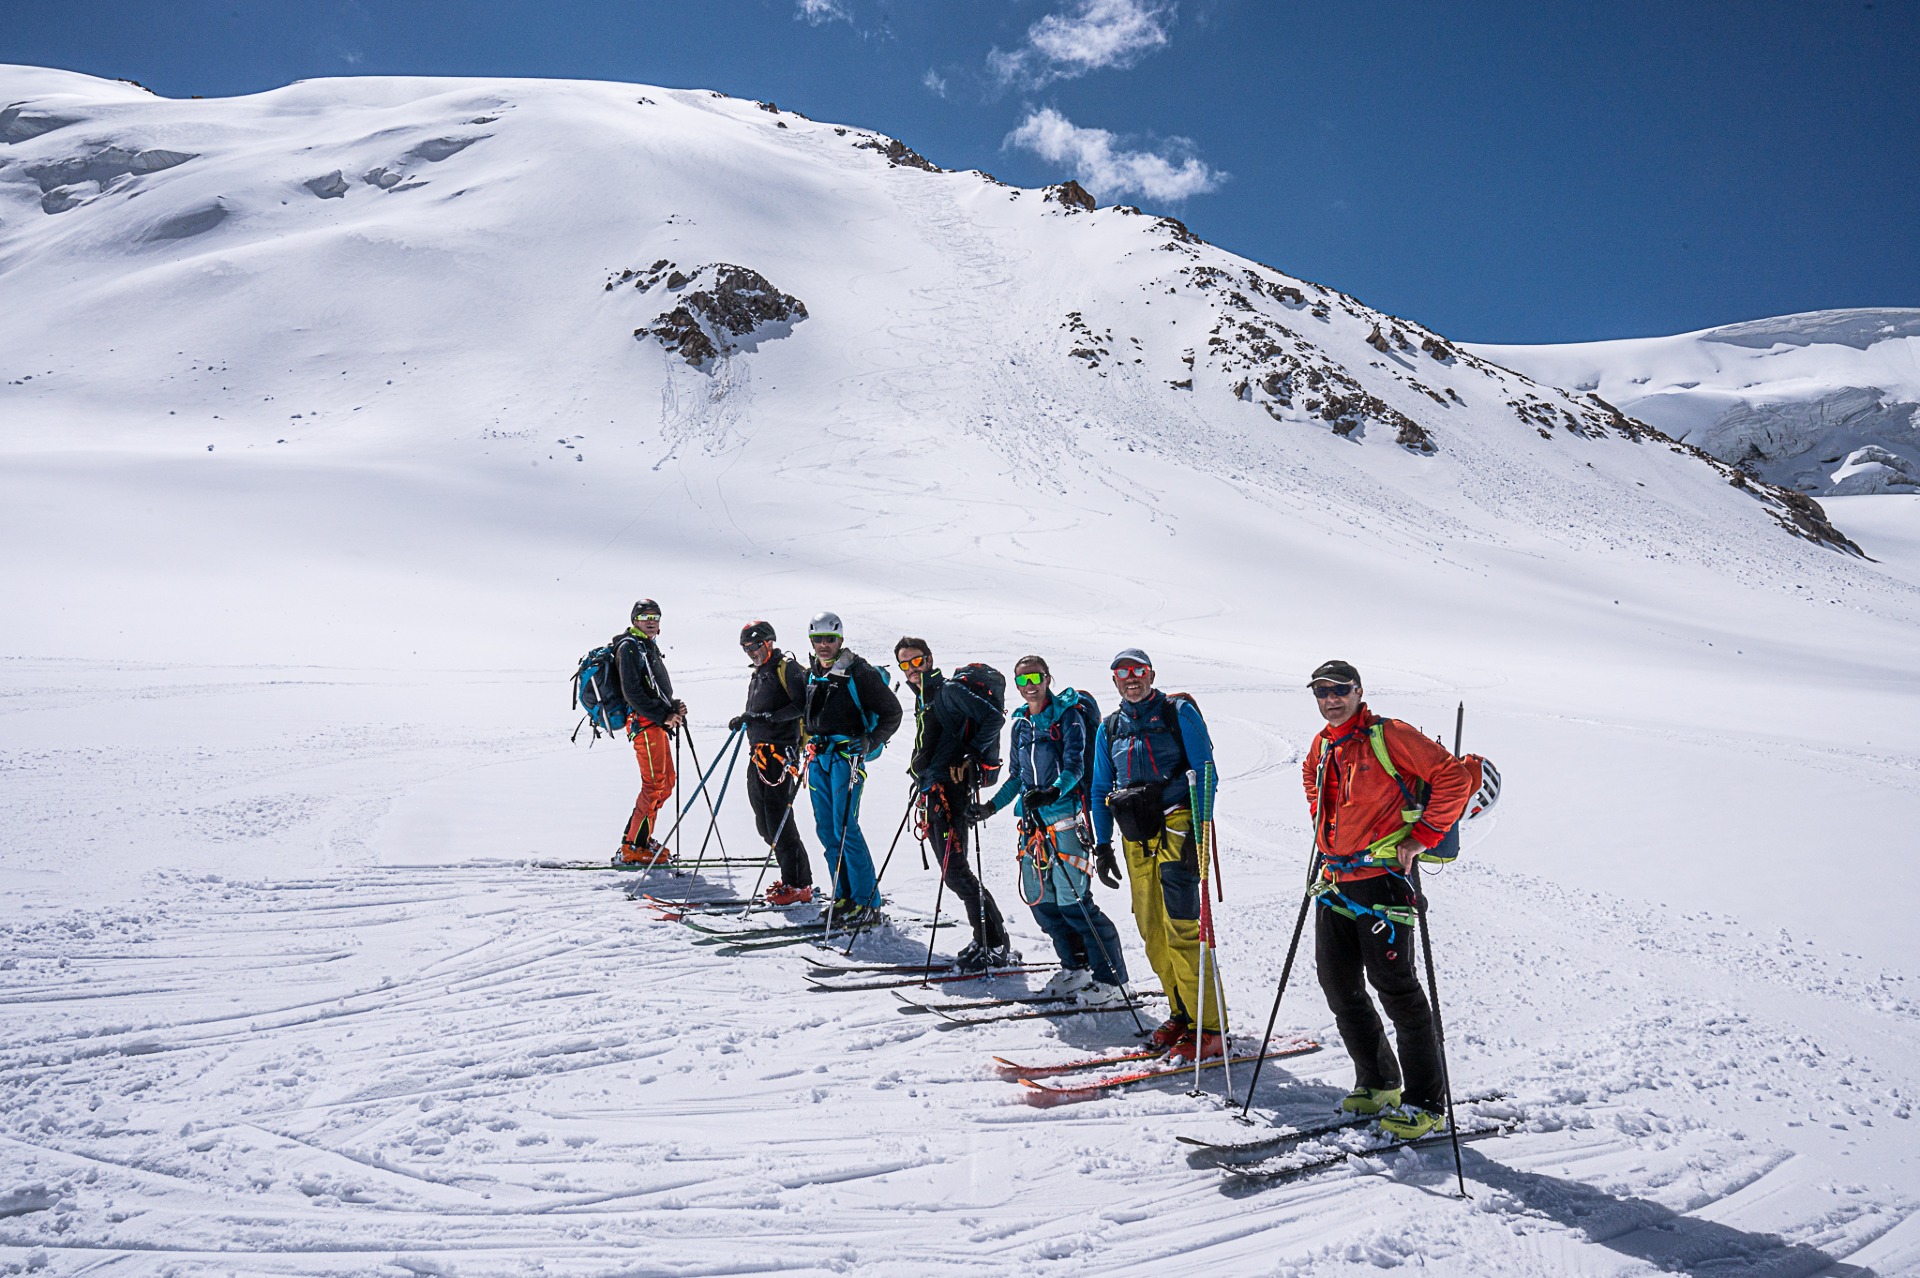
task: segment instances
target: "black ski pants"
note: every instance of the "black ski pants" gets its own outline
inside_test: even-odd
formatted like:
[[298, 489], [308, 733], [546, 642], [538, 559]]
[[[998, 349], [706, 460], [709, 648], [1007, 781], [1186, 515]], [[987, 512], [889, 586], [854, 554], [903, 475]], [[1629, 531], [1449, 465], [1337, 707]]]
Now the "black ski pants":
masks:
[[939, 862], [945, 886], [963, 905], [975, 940], [985, 949], [1007, 946], [1009, 939], [1002, 916], [989, 892], [982, 886], [969, 860], [968, 828], [961, 815], [972, 797], [964, 783], [947, 780], [931, 785], [926, 796], [928, 833], [933, 853]]
[[795, 745], [758, 744], [752, 747], [752, 759], [747, 778], [747, 793], [760, 837], [771, 844], [779, 866], [780, 881], [789, 887], [811, 887], [813, 879], [808, 856], [791, 811], [799, 779], [786, 776], [786, 770], [799, 747]]
[[[1419, 941], [1415, 928], [1364, 915], [1352, 920], [1319, 903], [1316, 910], [1315, 955], [1319, 981], [1356, 1070], [1356, 1086], [1381, 1089], [1403, 1086], [1403, 1103], [1438, 1113], [1445, 1106], [1441, 1061], [1430, 1005], [1417, 977], [1416, 952]], [[1385, 875], [1341, 884], [1340, 891], [1354, 902], [1369, 906], [1412, 906], [1411, 885], [1397, 876]], [[1370, 981], [1396, 1031], [1398, 1059], [1365, 986]]]

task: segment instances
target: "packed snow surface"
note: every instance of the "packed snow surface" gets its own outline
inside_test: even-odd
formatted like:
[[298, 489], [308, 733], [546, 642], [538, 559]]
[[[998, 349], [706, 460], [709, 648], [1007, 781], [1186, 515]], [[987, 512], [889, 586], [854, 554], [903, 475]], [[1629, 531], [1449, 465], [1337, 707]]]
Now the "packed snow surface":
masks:
[[[1920, 793], [1920, 498], [1838, 497], [1831, 512], [1869, 559], [1824, 536], [1812, 511], [1630, 421], [1333, 291], [1204, 245], [1175, 222], [934, 168], [893, 138], [703, 91], [539, 81], [321, 80], [238, 100], [176, 101], [61, 71], [0, 67], [0, 658], [0, 1271], [158, 1273], [1003, 1273], [1896, 1274], [1920, 1272], [1914, 809]], [[752, 864], [671, 877], [536, 869], [610, 854], [636, 785], [625, 744], [569, 744], [566, 676], [644, 594], [664, 604], [666, 653], [693, 716], [684, 770], [711, 764], [745, 692], [738, 628], [765, 616], [792, 647], [821, 607], [876, 661], [902, 632], [928, 636], [943, 667], [1036, 652], [1111, 708], [1110, 655], [1137, 643], [1207, 714], [1222, 767], [1220, 957], [1236, 1030], [1259, 1034], [1298, 911], [1308, 843], [1298, 769], [1318, 720], [1300, 685], [1330, 655], [1360, 666], [1372, 706], [1450, 740], [1456, 712], [1507, 779], [1495, 830], [1428, 885], [1455, 1090], [1514, 1133], [1465, 1146], [1466, 1202], [1444, 1148], [1383, 1155], [1250, 1192], [1174, 1138], [1241, 1139], [1326, 1116], [1352, 1080], [1306, 960], [1278, 1020], [1329, 1048], [1267, 1066], [1247, 1129], [1183, 1080], [1036, 1110], [990, 1059], [1040, 1064], [1135, 1041], [1126, 1015], [956, 1028], [889, 995], [810, 989], [801, 946], [733, 957], [629, 892], [716, 896], [755, 885]], [[923, 957], [936, 882], [908, 837], [883, 881], [897, 924], [857, 942], [847, 962]], [[1007, 817], [983, 827], [984, 872], [1031, 960], [1049, 951], [1019, 902]], [[907, 800], [899, 742], [874, 767], [864, 824], [882, 850]], [[733, 861], [758, 850], [737, 788], [717, 821]]]
[[1633, 416], [1776, 483], [1824, 496], [1920, 492], [1920, 309], [1879, 308], [1814, 312], [1745, 322], [1669, 337], [1541, 346], [1474, 346], [1475, 353], [1544, 382], [1598, 394]]

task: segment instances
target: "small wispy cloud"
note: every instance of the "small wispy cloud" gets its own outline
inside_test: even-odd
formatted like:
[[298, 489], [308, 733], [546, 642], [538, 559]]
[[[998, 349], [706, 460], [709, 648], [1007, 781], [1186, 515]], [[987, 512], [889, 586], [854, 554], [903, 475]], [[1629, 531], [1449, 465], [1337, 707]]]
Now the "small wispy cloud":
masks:
[[1176, 137], [1163, 140], [1158, 149], [1127, 149], [1110, 130], [1080, 127], [1051, 107], [1034, 111], [1005, 139], [1005, 145], [1027, 150], [1047, 161], [1067, 166], [1077, 180], [1102, 199], [1111, 200], [1130, 193], [1158, 201], [1174, 202], [1216, 190], [1229, 176], [1194, 156], [1191, 141]]
[[849, 0], [796, 0], [795, 17], [816, 26], [833, 21], [845, 21], [851, 24], [854, 16]]
[[948, 94], [948, 82], [933, 69], [929, 68], [923, 77], [922, 82], [923, 86], [938, 97], [945, 98]]
[[[1176, 10], [1171, 0], [1076, 0], [1071, 9], [1048, 14], [1028, 28], [1025, 44], [1011, 53], [995, 48], [988, 55], [988, 67], [1000, 84], [1038, 88], [1057, 80], [1075, 78], [1096, 70], [1129, 67], [1145, 55], [1166, 45]], [[804, 3], [828, 0], [800, 0]]]

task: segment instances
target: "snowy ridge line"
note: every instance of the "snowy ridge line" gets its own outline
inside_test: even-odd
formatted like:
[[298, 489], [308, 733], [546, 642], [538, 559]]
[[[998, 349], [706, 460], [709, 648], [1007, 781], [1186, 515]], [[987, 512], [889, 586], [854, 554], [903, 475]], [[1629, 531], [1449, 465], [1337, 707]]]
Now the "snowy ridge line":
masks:
[[[196, 105], [119, 101], [103, 86], [90, 107], [66, 94], [64, 124], [13, 141], [23, 214], [0, 239], [1, 275], [28, 275], [45, 258], [97, 271], [125, 252], [217, 258], [246, 250], [304, 273], [303, 241], [355, 249], [354, 233], [370, 215], [399, 224], [455, 255], [512, 234], [551, 188], [594, 189], [593, 208], [638, 204], [669, 211], [640, 234], [614, 235], [592, 218], [563, 217], [536, 268], [502, 273], [492, 287], [526, 312], [567, 312], [570, 330], [604, 333], [605, 343], [475, 343], [493, 362], [449, 379], [451, 357], [393, 365], [412, 306], [311, 315], [296, 298], [295, 332], [353, 331], [370, 343], [363, 366], [401, 375], [326, 380], [297, 413], [264, 408], [292, 391], [232, 335], [195, 327], [148, 353], [173, 408], [221, 422], [232, 447], [277, 449], [340, 420], [404, 417], [411, 403], [463, 402], [494, 444], [561, 435], [526, 461], [586, 460], [575, 421], [596, 421], [607, 393], [579, 373], [584, 359], [611, 386], [644, 367], [663, 404], [651, 468], [734, 451], [751, 442], [761, 394], [753, 371], [789, 348], [880, 353], [879, 369], [840, 354], [833, 385], [876, 374], [852, 393], [868, 409], [920, 403], [928, 388], [907, 374], [923, 350], [940, 350], [972, 392], [953, 426], [1025, 471], [1034, 457], [1079, 456], [1098, 475], [1102, 451], [1078, 428], [1109, 415], [1119, 445], [1190, 459], [1231, 484], [1301, 493], [1300, 468], [1262, 438], [1272, 431], [1365, 446], [1373, 433], [1412, 458], [1458, 457], [1474, 472], [1526, 450], [1560, 492], [1537, 510], [1540, 531], [1635, 541], [1556, 456], [1615, 441], [1669, 447], [1706, 481], [1738, 482], [1768, 526], [1845, 550], [1851, 545], [1800, 495], [1746, 479], [1583, 393], [1563, 392], [1487, 362], [1420, 325], [1205, 243], [1179, 222], [1124, 206], [1095, 210], [909, 161], [910, 147], [804, 121], [769, 138], [753, 104], [731, 101], [724, 112], [648, 87], [519, 83], [472, 96], [479, 127], [441, 114], [472, 85], [418, 86], [418, 120], [354, 137], [298, 88]], [[877, 331], [819, 299], [839, 300], [816, 262], [779, 245], [830, 242], [837, 276], [881, 280], [906, 256], [916, 258], [915, 286], [881, 293]], [[695, 316], [716, 272], [758, 282], [741, 297], [780, 296], [805, 322], [752, 324], [736, 304]], [[575, 152], [546, 152], [535, 140], [553, 130], [617, 147], [645, 137], [647, 160], [634, 174], [582, 168]], [[162, 169], [109, 175], [101, 168], [154, 129], [194, 132], [196, 149]], [[64, 300], [27, 339], [22, 358], [44, 365], [92, 344], [60, 340], [96, 313]], [[763, 212], [715, 204], [715, 156], [791, 196]], [[1392, 517], [1377, 485], [1362, 479], [1349, 488], [1379, 523], [1472, 535], [1471, 524], [1435, 503], [1410, 523]], [[461, 236], [438, 224], [442, 198], [486, 186], [503, 197]], [[1030, 431], [1005, 428], [1038, 406], [1080, 408], [1052, 430], [1062, 448], [1031, 450]], [[27, 408], [66, 383], [46, 368], [0, 387]], [[1720, 557], [1657, 504], [1648, 505], [1665, 542]], [[463, 314], [459, 282], [423, 279], [418, 304]], [[851, 221], [884, 223], [898, 232], [863, 246], [839, 233]], [[527, 426], [507, 420], [544, 383], [552, 407]], [[113, 373], [93, 370], [81, 398], [113, 400]], [[337, 81], [320, 96], [376, 93], [371, 82]], [[1467, 486], [1482, 507], [1499, 508], [1498, 482]], [[1184, 427], [1208, 419], [1232, 421], [1231, 440]], [[1064, 257], [1081, 267], [1076, 287], [1048, 268]], [[713, 224], [687, 244], [679, 228]], [[785, 287], [815, 294], [811, 310]]]

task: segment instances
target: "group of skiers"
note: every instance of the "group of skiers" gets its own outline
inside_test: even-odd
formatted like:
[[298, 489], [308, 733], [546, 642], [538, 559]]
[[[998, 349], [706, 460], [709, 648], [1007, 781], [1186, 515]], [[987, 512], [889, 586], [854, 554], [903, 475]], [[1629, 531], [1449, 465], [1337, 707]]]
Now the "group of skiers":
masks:
[[[920, 835], [938, 858], [943, 885], [962, 903], [973, 937], [954, 962], [959, 971], [986, 972], [1017, 965], [1001, 911], [967, 857], [967, 834], [1009, 806], [1016, 814], [1020, 893], [1055, 950], [1060, 967], [1041, 993], [1100, 1009], [1133, 1005], [1117, 927], [1093, 899], [1092, 881], [1130, 889], [1133, 916], [1170, 1010], [1149, 1040], [1177, 1065], [1225, 1056], [1227, 1021], [1218, 971], [1202, 972], [1202, 828], [1211, 816], [1216, 774], [1208, 725], [1193, 698], [1157, 689], [1152, 659], [1138, 647], [1117, 653], [1109, 667], [1119, 706], [1103, 719], [1087, 692], [1058, 686], [1044, 657], [1027, 655], [1015, 663], [1010, 755], [1001, 761], [1004, 677], [979, 663], [943, 675], [925, 638], [904, 636], [892, 656], [913, 696], [915, 730], [909, 763]], [[1341, 1106], [1404, 1138], [1423, 1136], [1444, 1123], [1444, 1062], [1435, 1019], [1410, 953], [1418, 889], [1416, 858], [1445, 859], [1456, 824], [1497, 773], [1366, 707], [1359, 671], [1337, 659], [1319, 666], [1307, 681], [1325, 724], [1303, 764], [1303, 781], [1315, 831], [1315, 955], [1320, 981], [1357, 1076]], [[751, 751], [746, 787], [758, 830], [777, 860], [780, 877], [763, 895], [771, 907], [815, 903], [817, 885], [793, 813], [800, 785], [805, 784], [832, 885], [825, 909], [849, 928], [874, 922], [882, 902], [859, 812], [866, 773], [904, 721], [889, 675], [846, 647], [840, 617], [823, 611], [808, 626], [809, 661], [779, 650], [773, 625], [753, 620], [739, 634], [751, 670], [745, 707], [729, 724]], [[638, 868], [669, 862], [654, 823], [676, 784], [671, 735], [687, 721], [659, 647], [660, 607], [644, 598], [609, 649], [642, 782], [615, 861]], [[1397, 1054], [1366, 991], [1370, 981], [1395, 1027]]]

